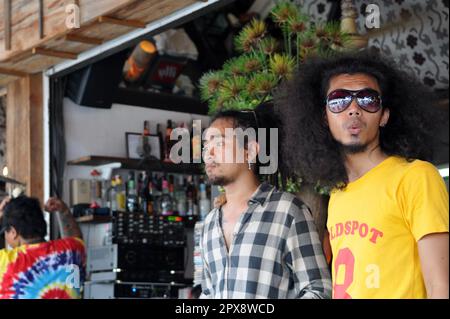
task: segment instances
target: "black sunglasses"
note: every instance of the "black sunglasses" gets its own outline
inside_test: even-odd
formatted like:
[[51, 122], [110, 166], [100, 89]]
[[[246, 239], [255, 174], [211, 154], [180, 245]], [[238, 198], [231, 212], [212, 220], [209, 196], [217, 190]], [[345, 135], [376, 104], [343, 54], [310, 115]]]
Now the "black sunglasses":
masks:
[[246, 114], [250, 114], [252, 115], [255, 122], [257, 128], [259, 128], [259, 124], [256, 113], [255, 111], [250, 109], [251, 110], [239, 110], [240, 113], [244, 114], [248, 115]]
[[351, 90], [339, 89], [329, 93], [326, 100], [326, 104], [331, 113], [341, 113], [351, 105], [352, 101], [356, 98], [357, 105], [362, 109], [370, 113], [374, 113], [378, 112], [381, 108], [382, 104], [380, 94], [378, 91], [371, 89], [365, 89], [353, 91]]

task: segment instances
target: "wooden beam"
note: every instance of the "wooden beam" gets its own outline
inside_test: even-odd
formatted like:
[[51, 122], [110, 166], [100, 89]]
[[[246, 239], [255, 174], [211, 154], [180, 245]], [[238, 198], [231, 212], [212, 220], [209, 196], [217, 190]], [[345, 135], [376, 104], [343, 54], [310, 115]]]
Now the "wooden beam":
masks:
[[144, 28], [146, 27], [146, 23], [140, 21], [134, 20], [125, 20], [113, 18], [105, 16], [99, 16], [97, 20], [100, 23], [107, 23], [116, 25], [120, 25], [129, 27], [138, 28]]
[[24, 72], [11, 69], [7, 69], [7, 68], [0, 67], [0, 74], [5, 74], [7, 75], [19, 77], [23, 77], [27, 75], [28, 74]]
[[32, 54], [35, 55], [42, 55], [56, 57], [64, 59], [77, 59], [78, 55], [78, 54], [70, 52], [60, 51], [54, 50], [50, 50], [42, 48], [37, 47], [32, 49]]
[[98, 45], [102, 44], [104, 41], [103, 39], [90, 37], [80, 35], [72, 34], [67, 34], [64, 39], [67, 41], [78, 42], [87, 44]]
[[11, 50], [11, 0], [4, 0], [4, 35], [5, 39], [4, 42], [5, 46], [5, 50], [7, 51]]

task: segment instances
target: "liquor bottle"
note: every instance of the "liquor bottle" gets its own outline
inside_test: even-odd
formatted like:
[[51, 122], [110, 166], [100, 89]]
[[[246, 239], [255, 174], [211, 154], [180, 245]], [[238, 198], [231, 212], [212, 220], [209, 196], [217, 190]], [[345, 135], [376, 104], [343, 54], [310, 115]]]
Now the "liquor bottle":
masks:
[[210, 200], [207, 198], [206, 185], [203, 183], [201, 183], [200, 186], [200, 198], [199, 202], [200, 214], [200, 220], [204, 220], [207, 214], [210, 212], [211, 206]]
[[110, 201], [110, 208], [111, 212], [117, 211], [118, 210], [117, 201], [117, 186], [115, 177], [113, 177], [112, 181], [111, 179], [110, 197], [109, 195]]
[[154, 213], [155, 215], [159, 215], [161, 213], [160, 208], [161, 191], [160, 190], [160, 182], [155, 173], [152, 177], [152, 189], [151, 189], [154, 202], [153, 203]]
[[122, 179], [120, 175], [116, 175], [115, 179], [116, 181], [116, 186], [117, 190], [116, 194], [117, 210], [122, 212], [126, 210], [125, 205], [125, 197], [126, 199], [125, 188]]
[[149, 123], [146, 119], [146, 121], [144, 121], [144, 127], [142, 133], [143, 134], [139, 137], [139, 141], [136, 150], [137, 153], [141, 158], [148, 159], [151, 157], [151, 149], [149, 141], [150, 130], [149, 129]]
[[163, 179], [162, 184], [162, 194], [160, 200], [160, 211], [161, 215], [172, 215], [173, 213], [173, 201], [169, 193], [169, 184], [167, 180]]
[[91, 177], [92, 175], [91, 186], [91, 206], [92, 208], [103, 207], [102, 190], [102, 183], [100, 178], [101, 174], [98, 170], [95, 169], [90, 172]]
[[199, 176], [195, 175], [193, 178], [193, 196], [194, 200], [193, 211], [193, 215], [195, 216], [199, 216], [199, 197], [198, 188], [200, 184], [199, 181]]
[[178, 181], [177, 186], [175, 190], [175, 200], [177, 204], [176, 209], [177, 210], [179, 215], [181, 216], [185, 216], [187, 211], [185, 186], [184, 179], [182, 175], [178, 175]]
[[130, 171], [128, 176], [127, 187], [126, 208], [128, 212], [137, 212], [138, 208], [138, 201], [136, 193], [134, 172]]
[[139, 211], [146, 213], [144, 214], [148, 214], [147, 208], [148, 190], [148, 178], [147, 173], [144, 171], [139, 174], [138, 185], [138, 192], [137, 190], [138, 196], [138, 203]]
[[169, 195], [171, 196], [172, 202], [172, 210], [175, 215], [177, 212], [177, 207], [174, 189], [175, 191], [174, 177], [173, 175], [169, 175], [168, 178], [168, 183]]
[[155, 198], [153, 194], [153, 184], [151, 180], [149, 179], [147, 191], [147, 214], [150, 215], [154, 215], [155, 213]]
[[159, 141], [160, 149], [160, 159], [164, 159], [165, 155], [165, 145], [162, 132], [161, 129], [161, 125], [158, 123], [156, 128]]
[[149, 121], [147, 120], [144, 121], [143, 135], [145, 136], [149, 136], [150, 134]]
[[172, 124], [172, 120], [167, 120], [167, 124], [165, 136], [165, 148], [164, 161], [167, 162], [171, 162], [170, 156], [170, 152], [172, 144], [170, 137], [171, 134], [173, 129]]
[[195, 195], [195, 188], [192, 183], [192, 176], [188, 176], [188, 180], [186, 190], [187, 210], [186, 215], [190, 216], [194, 215]]

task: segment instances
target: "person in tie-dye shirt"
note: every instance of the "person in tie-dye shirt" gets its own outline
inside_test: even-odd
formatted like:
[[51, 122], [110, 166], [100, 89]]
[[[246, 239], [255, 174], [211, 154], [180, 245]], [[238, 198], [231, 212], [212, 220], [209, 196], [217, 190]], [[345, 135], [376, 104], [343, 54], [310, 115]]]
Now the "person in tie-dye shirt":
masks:
[[58, 198], [50, 198], [45, 205], [45, 210], [55, 214], [61, 229], [61, 239], [46, 242], [47, 225], [44, 219], [43, 212], [37, 199], [25, 196], [21, 196], [13, 199], [7, 198], [0, 204], [0, 216], [1, 224], [0, 235], [4, 233], [5, 241], [11, 249], [0, 249], [0, 299], [75, 299], [81, 297], [81, 289], [84, 278], [86, 257], [84, 244], [82, 240], [81, 231], [65, 203]]

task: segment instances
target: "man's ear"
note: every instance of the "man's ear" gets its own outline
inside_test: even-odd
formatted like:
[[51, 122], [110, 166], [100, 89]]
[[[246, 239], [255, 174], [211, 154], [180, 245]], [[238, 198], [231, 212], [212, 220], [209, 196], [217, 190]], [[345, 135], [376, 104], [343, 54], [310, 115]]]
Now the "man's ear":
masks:
[[251, 141], [248, 143], [247, 152], [247, 161], [251, 163], [256, 163], [256, 158], [259, 152], [260, 146], [259, 148], [259, 143], [258, 143], [255, 141]]
[[384, 107], [383, 112], [380, 122], [380, 127], [385, 127], [388, 122], [390, 114], [390, 110], [389, 108], [385, 108]]
[[5, 232], [8, 232], [8, 235], [15, 240], [18, 236], [19, 235], [15, 228], [12, 226], [10, 226], [8, 230]]

